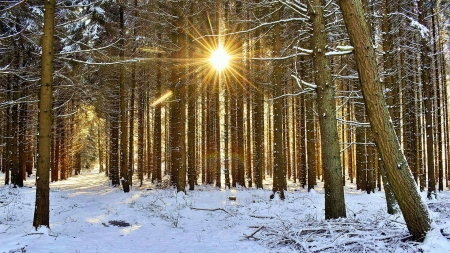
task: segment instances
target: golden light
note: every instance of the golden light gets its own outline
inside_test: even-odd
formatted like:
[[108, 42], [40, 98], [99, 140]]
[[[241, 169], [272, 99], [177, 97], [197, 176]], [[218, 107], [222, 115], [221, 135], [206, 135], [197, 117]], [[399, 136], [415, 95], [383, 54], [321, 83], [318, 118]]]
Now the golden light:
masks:
[[213, 66], [215, 68], [219, 71], [221, 71], [225, 69], [229, 64], [230, 59], [231, 57], [230, 56], [223, 47], [224, 46], [219, 46], [219, 47], [216, 51], [212, 52], [211, 59], [210, 57], [210, 62]]
[[163, 102], [173, 94], [174, 93], [170, 90], [168, 90], [152, 103], [151, 106], [153, 106], [153, 107]]

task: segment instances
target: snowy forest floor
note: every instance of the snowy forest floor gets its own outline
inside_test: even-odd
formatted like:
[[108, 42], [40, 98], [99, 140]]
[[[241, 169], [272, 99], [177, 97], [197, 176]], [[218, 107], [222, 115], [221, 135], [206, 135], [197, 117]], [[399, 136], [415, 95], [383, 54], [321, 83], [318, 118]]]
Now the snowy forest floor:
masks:
[[[450, 193], [447, 189], [434, 200], [425, 200], [426, 193], [421, 194], [428, 206], [434, 221], [432, 225], [433, 229], [422, 243], [411, 241], [402, 215], [387, 215], [383, 191], [368, 195], [356, 190], [354, 185], [348, 184], [345, 188], [345, 198], [347, 209], [347, 219], [324, 221], [324, 195], [321, 183], [310, 193], [290, 182], [285, 202], [278, 199], [269, 200], [270, 184], [263, 190], [241, 188], [228, 191], [206, 186], [198, 186], [195, 191], [188, 191], [186, 195], [171, 189], [158, 189], [149, 183], [126, 194], [119, 188], [111, 187], [107, 178], [102, 174], [86, 172], [64, 181], [51, 183], [50, 204], [50, 229], [42, 228], [37, 231], [32, 227], [35, 197], [34, 174], [26, 183], [26, 187], [20, 189], [7, 186], [0, 186], [0, 252], [169, 252], [385, 252], [450, 252]], [[0, 174], [0, 182], [4, 182], [4, 174]], [[237, 198], [230, 201], [230, 196]]]

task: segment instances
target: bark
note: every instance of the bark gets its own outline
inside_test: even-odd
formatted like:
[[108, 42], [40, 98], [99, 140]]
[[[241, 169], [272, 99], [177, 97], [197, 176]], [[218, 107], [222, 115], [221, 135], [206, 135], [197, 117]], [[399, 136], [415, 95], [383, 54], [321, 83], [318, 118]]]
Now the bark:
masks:
[[[255, 92], [254, 97], [255, 97], [253, 107], [254, 120], [253, 124], [254, 138], [254, 155], [254, 164], [253, 168], [255, 188], [263, 188], [263, 176], [264, 168], [263, 170], [264, 148], [264, 89], [262, 83], [261, 64], [258, 62], [254, 65], [255, 73], [253, 77], [255, 85], [259, 87], [253, 91]], [[262, 33], [261, 28], [258, 28], [255, 35], [257, 39], [254, 46], [254, 53], [256, 58], [262, 58], [262, 49], [261, 40], [259, 37]], [[259, 0], [256, 9], [257, 16], [262, 14], [261, 8], [263, 8], [259, 6], [260, 2]]]
[[398, 212], [397, 207], [397, 202], [396, 200], [390, 184], [389, 183], [387, 178], [387, 174], [382, 160], [380, 160], [379, 163], [379, 168], [383, 183], [384, 190], [386, 199], [387, 213], [392, 215], [397, 213]]
[[300, 146], [299, 144], [301, 154], [300, 155], [300, 171], [301, 175], [300, 178], [301, 186], [304, 188], [307, 184], [307, 159], [306, 154], [307, 156], [306, 147], [306, 130], [305, 105], [304, 107], [305, 101], [305, 97], [304, 95], [300, 95], [299, 100], [299, 113], [300, 117], [299, 140]]
[[[5, 175], [5, 182], [4, 180], [5, 185], [9, 185], [10, 184], [10, 180], [11, 164], [12, 163], [11, 158], [11, 153], [9, 147], [12, 140], [11, 127], [12, 124], [11, 119], [11, 111], [8, 106], [5, 115], [6, 122], [5, 127], [5, 132], [3, 136], [5, 145], [3, 149], [3, 163], [2, 161], [3, 168]], [[9, 81], [7, 86], [8, 90], [8, 97], [9, 101], [11, 99], [10, 94], [11, 86], [10, 88], [10, 83]]]
[[[129, 184], [131, 185], [133, 184], [132, 180], [134, 171], [134, 138], [135, 106], [135, 101], [136, 77], [136, 65], [137, 64], [133, 63], [131, 72], [131, 91], [129, 115], [129, 122], [128, 149], [128, 159], [127, 157], [128, 162], [127, 166], [128, 168], [128, 172]], [[145, 157], [140, 157], [141, 160]]]
[[214, 108], [214, 95], [215, 91], [213, 90], [207, 91], [206, 102], [205, 112], [206, 116], [206, 137], [207, 141], [206, 154], [207, 163], [206, 176], [206, 184], [212, 184], [214, 180], [214, 172], [216, 171], [215, 152], [216, 142], [215, 142], [214, 119], [214, 111], [210, 108]]
[[44, 24], [42, 42], [42, 55], [41, 84], [39, 94], [39, 108], [38, 119], [39, 123], [38, 148], [38, 163], [36, 179], [36, 200], [34, 213], [33, 226], [37, 229], [41, 226], [49, 227], [49, 216], [50, 212], [49, 193], [49, 178], [51, 146], [52, 136], [52, 93], [53, 71], [53, 58], [54, 54], [53, 47], [54, 41], [53, 37], [54, 33], [55, 7], [55, 0], [49, 0], [44, 2], [45, 11], [44, 14]]
[[307, 181], [308, 187], [308, 191], [315, 188], [314, 187], [316, 184], [316, 155], [315, 157], [316, 151], [315, 147], [316, 145], [315, 132], [314, 109], [314, 95], [307, 95], [305, 101], [304, 100], [306, 115], [306, 137], [307, 145], [306, 150], [307, 160], [308, 182]]
[[[10, 143], [9, 149], [11, 153], [11, 182], [15, 187], [20, 186], [18, 187], [23, 187], [23, 180], [19, 170], [19, 151], [18, 147], [19, 141], [19, 106], [16, 102], [11, 107], [11, 111], [12, 121], [11, 128], [12, 140]], [[16, 80], [13, 85], [13, 101], [17, 101], [19, 98], [18, 83], [17, 85], [18, 80]]]
[[313, 64], [315, 75], [315, 83], [317, 87], [316, 91], [317, 95], [318, 117], [320, 126], [322, 165], [324, 172], [325, 204], [325, 219], [334, 219], [346, 217], [346, 212], [344, 196], [344, 192], [342, 184], [342, 173], [338, 132], [337, 128], [335, 95], [334, 86], [331, 75], [330, 63], [329, 59], [325, 56], [327, 43], [327, 35], [325, 32], [325, 23], [323, 13], [322, 0], [313, 0], [308, 7], [309, 15], [313, 23], [313, 36], [312, 40], [313, 50]]
[[[436, 195], [435, 162], [435, 153], [433, 129], [433, 106], [432, 104], [434, 99], [432, 93], [434, 88], [433, 83], [431, 79], [431, 60], [429, 54], [430, 52], [427, 39], [424, 35], [421, 38], [421, 78], [423, 90], [423, 95], [425, 114], [425, 129], [426, 139], [425, 137], [426, 145], [426, 152], [428, 179], [427, 197], [431, 198]], [[419, 23], [424, 26], [428, 28], [427, 21], [424, 19], [427, 12], [424, 6], [424, 1], [420, 0], [418, 3], [419, 12]]]
[[[120, 155], [119, 153], [120, 161], [120, 171], [122, 187], [124, 192], [126, 193], [130, 191], [130, 183], [128, 161], [128, 145], [132, 144], [128, 142], [128, 130], [126, 104], [125, 70], [124, 66], [120, 65], [119, 81], [120, 89]], [[120, 54], [119, 56], [122, 61], [125, 59], [125, 30], [124, 11], [124, 7], [121, 3], [119, 7], [120, 23], [120, 33], [119, 31], [120, 41], [119, 45], [120, 49]]]
[[247, 172], [246, 175], [247, 182], [250, 189], [253, 185], [253, 181], [252, 176], [253, 175], [252, 170], [252, 144], [251, 119], [251, 106], [252, 102], [251, 97], [250, 95], [247, 96], [246, 109], [246, 153], [245, 158]]
[[[138, 113], [138, 124], [137, 128], [138, 132], [138, 151], [137, 149], [138, 154], [137, 169], [138, 177], [140, 186], [142, 186], [144, 177], [144, 163], [145, 159], [143, 159], [144, 157], [145, 145], [144, 133], [145, 127], [145, 116], [144, 118], [146, 95], [145, 97], [145, 92], [141, 91], [139, 95], [138, 102], [137, 115]], [[147, 138], [148, 141], [150, 141], [150, 138]], [[150, 112], [150, 110], [152, 108], [148, 108]], [[149, 167], [152, 165], [148, 165]]]
[[215, 87], [215, 90], [213, 94], [213, 98], [214, 102], [213, 101], [214, 108], [212, 113], [214, 128], [214, 156], [213, 161], [215, 170], [214, 171], [215, 179], [216, 183], [216, 187], [221, 188], [221, 159], [220, 152], [221, 154], [220, 145], [220, 95], [220, 91], [219, 87]]
[[[110, 116], [110, 139], [109, 137], [110, 145], [109, 173], [110, 177], [112, 186], [116, 187], [120, 185], [119, 170], [119, 115], [118, 111], [113, 111]], [[118, 110], [118, 104], [114, 99], [112, 105], [113, 110]], [[71, 160], [70, 164], [72, 164], [72, 158]]]
[[237, 98], [236, 111], [237, 115], [236, 116], [236, 125], [237, 137], [236, 142], [237, 148], [236, 152], [237, 174], [237, 178], [236, 182], [240, 185], [245, 187], [245, 178], [244, 155], [244, 109], [243, 98], [238, 96]]
[[[161, 141], [162, 137], [162, 130], [161, 125], [162, 127], [161, 110], [161, 102], [160, 104], [155, 105], [154, 112], [153, 137], [153, 151], [154, 161], [153, 166], [152, 181], [161, 182], [162, 178], [162, 170], [161, 166], [162, 154], [162, 150], [161, 152], [162, 145]], [[155, 97], [158, 98], [162, 95], [162, 63], [158, 59], [156, 69], [156, 78]], [[158, 53], [157, 57], [159, 59], [162, 58], [162, 54]], [[161, 37], [161, 34], [158, 34], [158, 38]]]
[[101, 125], [101, 121], [99, 117], [97, 120], [97, 145], [98, 151], [99, 169], [99, 173], [103, 173], [105, 171], [104, 166], [104, 154], [103, 156], [104, 150], [103, 137], [101, 133], [101, 129], [102, 129]]
[[[185, 145], [185, 114], [184, 79], [182, 77], [183, 73], [180, 73], [181, 69], [178, 61], [175, 61], [171, 76], [173, 96], [172, 95], [173, 100], [170, 104], [170, 139], [171, 169], [172, 173], [171, 177], [172, 183], [177, 189], [177, 191], [185, 191], [186, 181], [186, 173], [185, 152], [186, 148]], [[175, 59], [180, 59], [185, 58], [186, 47], [184, 33], [183, 29], [184, 25], [184, 16], [182, 12], [183, 1], [179, 1], [178, 6], [174, 6], [174, 13], [177, 18], [174, 23], [177, 31], [172, 35], [174, 41], [179, 49], [173, 55]]]
[[375, 52], [371, 40], [371, 34], [362, 9], [361, 2], [349, 0], [339, 0], [339, 5], [349, 34], [350, 40], [355, 50], [355, 58], [367, 111], [373, 134], [386, 168], [387, 176], [408, 228], [413, 237], [418, 240], [422, 240], [430, 229], [430, 224], [431, 220], [427, 209], [425, 205], [422, 201], [416, 187], [410, 170], [407, 162], [403, 154], [393, 126], [390, 119], [379, 76]]
[[[367, 155], [366, 148], [366, 128], [363, 124], [362, 126], [356, 126], [356, 156], [356, 181], [357, 189], [364, 191], [366, 190], [366, 172], [367, 158], [366, 153]], [[365, 123], [365, 119], [364, 115], [365, 109], [364, 105], [362, 101], [358, 101], [355, 105], [355, 118], [358, 123]]]
[[[154, 129], [155, 120], [154, 122], [154, 115], [151, 110], [149, 90], [148, 87], [145, 92], [141, 95], [145, 97], [143, 99], [146, 104], [143, 108], [145, 116], [143, 116], [146, 120], [146, 122], [144, 118], [144, 128], [146, 144], [144, 141], [143, 153], [144, 155], [143, 169], [142, 174], [147, 173], [147, 179], [153, 180], [154, 176], [153, 174], [154, 172], [155, 160], [153, 155], [154, 143], [152, 137], [155, 133], [151, 131]], [[161, 139], [161, 135], [159, 135], [159, 139]], [[143, 177], [145, 175], [142, 175], [142, 179]]]
[[443, 192], [443, 173], [444, 169], [443, 158], [443, 144], [442, 123], [443, 114], [442, 105], [442, 93], [447, 91], [442, 87], [446, 87], [440, 83], [439, 72], [439, 56], [442, 54], [437, 51], [437, 47], [436, 22], [435, 20], [440, 18], [434, 14], [436, 14], [434, 10], [435, 6], [431, 6], [431, 23], [433, 51], [434, 73], [434, 82], [436, 86], [435, 93], [435, 107], [437, 112], [435, 114], [437, 119], [437, 123], [435, 128], [436, 144], [437, 169], [438, 171], [438, 190]]
[[[196, 159], [196, 155], [197, 151], [195, 143], [196, 145], [197, 130], [196, 125], [197, 115], [196, 104], [197, 94], [195, 88], [195, 74], [190, 74], [191, 79], [188, 88], [188, 99], [187, 103], [188, 115], [188, 124], [187, 157], [187, 170], [188, 178], [189, 190], [194, 190], [197, 178]], [[193, 13], [197, 3], [191, 2], [189, 13], [190, 11], [189, 23], [194, 25]], [[193, 43], [190, 39], [188, 42], [189, 50], [189, 57], [190, 59], [194, 58], [194, 52], [191, 48], [195, 45]], [[192, 69], [188, 69], [188, 73], [192, 73]]]
[[[283, 118], [285, 118], [283, 114], [283, 98], [278, 98], [273, 101], [273, 189], [272, 187], [273, 194], [278, 193], [281, 200], [284, 200], [284, 190], [286, 187], [285, 168], [286, 160], [285, 162], [283, 139]], [[274, 98], [280, 97], [283, 93], [282, 74], [282, 68], [281, 61], [275, 61], [273, 85], [273, 94]], [[275, 57], [279, 57], [281, 54], [281, 27], [279, 23], [274, 26], [273, 52]], [[276, 21], [280, 20], [280, 12], [279, 3], [274, 3], [274, 11], [272, 15], [272, 21], [276, 22]]]
[[22, 179], [18, 182], [20, 183], [21, 181], [21, 188], [23, 185], [23, 180], [26, 180], [26, 166], [28, 161], [27, 160], [27, 151], [28, 153], [30, 148], [27, 142], [26, 136], [27, 134], [27, 124], [28, 110], [27, 112], [28, 107], [25, 103], [20, 106], [19, 117], [19, 151], [19, 175], [20, 173]]

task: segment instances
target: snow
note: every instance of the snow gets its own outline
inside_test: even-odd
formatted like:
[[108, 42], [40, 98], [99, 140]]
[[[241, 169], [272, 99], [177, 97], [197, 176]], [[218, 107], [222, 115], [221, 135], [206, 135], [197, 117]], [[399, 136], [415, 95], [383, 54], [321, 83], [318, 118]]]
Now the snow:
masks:
[[[32, 226], [35, 196], [34, 177], [27, 179], [25, 188], [0, 187], [0, 252], [186, 252], [394, 252], [450, 252], [450, 194], [447, 190], [438, 194], [438, 199], [426, 200], [433, 219], [432, 229], [423, 243], [412, 242], [401, 215], [387, 215], [385, 205], [384, 192], [377, 192], [370, 195], [355, 189], [355, 185], [348, 183], [345, 189], [347, 218], [324, 221], [324, 196], [323, 185], [319, 182], [317, 187], [309, 193], [291, 181], [284, 202], [277, 197], [270, 201], [270, 181], [265, 182], [265, 189], [247, 189], [243, 188], [222, 190], [208, 186], [197, 186], [196, 190], [179, 193], [172, 189], [158, 189], [147, 181], [142, 188], [134, 188], [128, 193], [123, 193], [121, 188], [110, 187], [107, 177], [94, 171], [71, 177], [67, 180], [51, 183], [50, 201], [51, 205], [50, 228], [42, 227], [36, 231]], [[4, 174], [0, 174], [0, 182], [4, 182]], [[237, 200], [229, 200], [232, 195]]]
[[351, 51], [334, 51], [332, 52], [328, 52], [324, 54], [327, 56], [337, 56], [350, 54], [353, 52]]
[[345, 46], [336, 46], [336, 49], [340, 51], [350, 51], [354, 50], [354, 47], [352, 46], [347, 45]]

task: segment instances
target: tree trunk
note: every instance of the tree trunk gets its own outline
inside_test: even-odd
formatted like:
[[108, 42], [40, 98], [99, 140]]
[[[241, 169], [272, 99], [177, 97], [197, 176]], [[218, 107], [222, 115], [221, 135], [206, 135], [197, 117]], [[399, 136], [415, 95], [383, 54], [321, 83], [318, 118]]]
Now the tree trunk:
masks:
[[27, 121], [28, 113], [27, 108], [28, 110], [28, 105], [25, 103], [20, 106], [19, 119], [19, 170], [19, 174], [20, 174], [22, 178], [21, 182], [23, 187], [23, 181], [26, 180], [26, 166], [28, 161], [27, 160], [27, 152], [29, 152], [29, 146], [27, 142]]
[[[286, 188], [285, 167], [286, 162], [284, 157], [283, 132], [283, 117], [284, 119], [283, 111], [284, 99], [279, 97], [283, 94], [282, 71], [281, 61], [274, 61], [275, 66], [274, 66], [273, 93], [275, 99], [273, 102], [273, 189], [272, 187], [273, 194], [278, 193], [281, 200], [284, 200], [284, 189]], [[274, 57], [281, 57], [281, 27], [279, 23], [274, 26], [274, 32], [273, 51]], [[273, 7], [274, 11], [272, 15], [272, 21], [275, 22], [280, 20], [280, 11], [279, 4], [275, 3]]]
[[[153, 153], [154, 159], [153, 166], [152, 181], [161, 182], [162, 178], [162, 167], [161, 169], [162, 152], [161, 150], [162, 146], [161, 142], [162, 136], [162, 130], [161, 125], [162, 127], [161, 110], [161, 103], [155, 105], [154, 111], [153, 138]], [[162, 63], [158, 59], [156, 67], [156, 78], [155, 97], [158, 98], [162, 95]], [[161, 60], [162, 56], [161, 53], [158, 53], [157, 57]], [[158, 34], [158, 38], [160, 38], [162, 34]], [[150, 136], [149, 133], [146, 135]]]
[[[123, 65], [120, 65], [119, 81], [120, 89], [120, 169], [121, 181], [124, 193], [130, 192], [129, 170], [128, 165], [128, 130], [126, 104], [126, 100], [125, 73], [125, 69]], [[125, 58], [125, 30], [124, 11], [124, 7], [121, 3], [119, 7], [120, 23], [120, 59], [122, 62]]]
[[[135, 101], [136, 77], [136, 63], [132, 63], [131, 78], [131, 93], [129, 109], [129, 122], [128, 149], [128, 165], [127, 163], [128, 171], [129, 185], [133, 185], [133, 181], [132, 180], [134, 172], [134, 139], [135, 105]], [[139, 159], [143, 159], [145, 157], [139, 157]]]
[[44, 2], [44, 24], [42, 42], [42, 56], [41, 85], [39, 95], [39, 109], [38, 118], [39, 124], [38, 147], [38, 165], [36, 179], [36, 198], [33, 225], [37, 230], [40, 226], [49, 226], [50, 203], [49, 202], [49, 178], [51, 146], [52, 120], [52, 93], [53, 71], [53, 57], [54, 53], [53, 48], [54, 38], [53, 40], [54, 30], [55, 8], [55, 0], [49, 0]]
[[392, 188], [388, 181], [386, 172], [383, 161], [379, 159], [379, 168], [381, 176], [383, 181], [383, 185], [385, 194], [387, 210], [387, 213], [392, 215], [397, 213], [397, 202], [395, 198], [393, 191], [392, 193]]
[[177, 6], [173, 6], [176, 19], [174, 23], [176, 30], [172, 35], [174, 42], [178, 47], [178, 51], [173, 54], [175, 61], [171, 76], [173, 100], [170, 104], [170, 139], [171, 169], [172, 173], [171, 177], [172, 183], [177, 189], [177, 191], [185, 191], [186, 178], [186, 163], [183, 154], [185, 151], [185, 109], [184, 104], [185, 100], [183, 90], [184, 80], [182, 76], [180, 64], [176, 59], [182, 59], [185, 55], [185, 43], [183, 27], [184, 27], [184, 19], [182, 11], [184, 1], [179, 1]]
[[[432, 93], [434, 88], [433, 83], [430, 76], [431, 72], [431, 60], [429, 55], [429, 51], [428, 41], [424, 34], [421, 38], [421, 78], [423, 90], [423, 95], [425, 114], [425, 118], [426, 150], [427, 167], [428, 177], [428, 188], [427, 197], [431, 198], [436, 195], [435, 163], [435, 154], [433, 128], [433, 107], [432, 103], [434, 99], [433, 98]], [[425, 8], [423, 0], [418, 0], [419, 18], [419, 23], [425, 27], [428, 27], [427, 22], [425, 19], [425, 15], [428, 13]]]
[[[101, 120], [99, 117], [97, 120], [97, 142], [99, 166], [99, 173], [103, 173], [104, 171], [104, 154], [103, 156], [104, 150], [104, 142], [102, 133]], [[104, 129], [106, 130], [106, 126]]]
[[251, 108], [252, 100], [250, 95], [247, 95], [246, 110], [246, 153], [245, 158], [246, 156], [246, 168], [247, 172], [246, 174], [247, 184], [249, 188], [252, 188], [253, 184], [252, 157], [252, 139], [251, 122], [252, 124]]
[[304, 100], [306, 115], [306, 135], [307, 145], [306, 149], [307, 159], [308, 181], [308, 191], [315, 188], [314, 187], [316, 184], [316, 152], [315, 145], [316, 147], [315, 130], [314, 107], [314, 95], [306, 95], [305, 102]]
[[313, 62], [317, 97], [316, 95], [318, 109], [321, 140], [321, 151], [322, 165], [324, 172], [325, 204], [325, 219], [333, 219], [346, 217], [346, 212], [344, 196], [344, 192], [342, 184], [342, 173], [338, 132], [337, 129], [335, 93], [332, 79], [329, 59], [325, 56], [327, 43], [327, 35], [325, 31], [325, 23], [323, 13], [322, 0], [314, 0], [308, 7], [309, 15], [313, 23], [313, 35], [312, 39], [313, 51]]
[[391, 122], [379, 77], [375, 51], [372, 45], [370, 31], [362, 9], [361, 2], [349, 0], [339, 0], [339, 5], [349, 34], [350, 40], [355, 49], [355, 58], [367, 111], [374, 137], [385, 165], [388, 179], [390, 183], [409, 230], [413, 237], [418, 240], [423, 239], [430, 229], [430, 224], [431, 220], [427, 209], [425, 205], [422, 201], [416, 187], [410, 170], [402, 151], [393, 126]]

